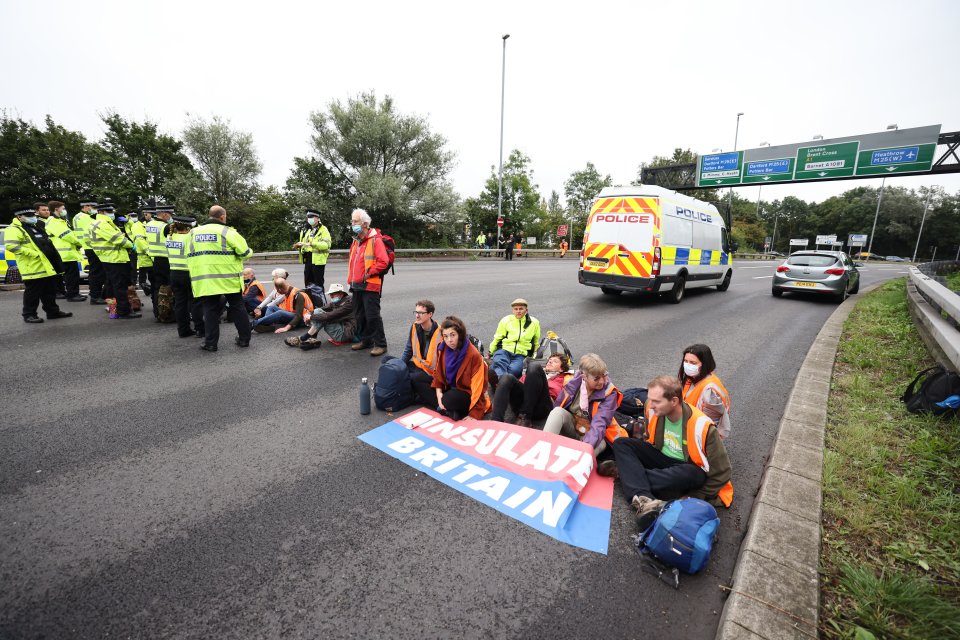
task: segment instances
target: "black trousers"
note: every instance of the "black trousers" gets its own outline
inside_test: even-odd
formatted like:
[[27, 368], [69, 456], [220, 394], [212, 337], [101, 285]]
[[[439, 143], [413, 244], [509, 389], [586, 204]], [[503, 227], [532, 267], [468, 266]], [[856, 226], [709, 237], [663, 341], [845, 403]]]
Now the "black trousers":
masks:
[[122, 316], [129, 315], [131, 312], [128, 295], [128, 288], [130, 284], [130, 273], [129, 262], [119, 263], [103, 263], [108, 283], [103, 290], [116, 299], [116, 307], [117, 315]]
[[74, 260], [63, 261], [64, 269], [64, 273], [58, 277], [58, 293], [65, 294], [68, 298], [80, 295], [79, 294], [80, 274], [78, 262]]
[[103, 298], [103, 289], [106, 277], [104, 268], [100, 260], [94, 251], [90, 249], [85, 249], [84, 252], [88, 261], [88, 277], [90, 297], [91, 301]]
[[144, 292], [152, 297], [153, 281], [153, 267], [151, 266], [138, 267], [138, 284]]
[[[459, 420], [464, 418], [469, 414], [471, 397], [469, 393], [456, 388], [451, 388], [443, 392], [442, 397], [442, 403], [445, 409], [444, 414], [454, 420]], [[437, 397], [434, 391], [434, 400]]]
[[307, 260], [304, 264], [304, 286], [307, 286], [311, 284], [315, 283], [314, 269], [316, 268], [311, 264], [312, 257], [308, 254], [305, 259]]
[[251, 336], [251, 326], [243, 301], [241, 291], [234, 293], [223, 295], [202, 296], [197, 298], [202, 303], [205, 336], [204, 343], [211, 346], [217, 346], [219, 340], [220, 326], [220, 316], [222, 308], [222, 299], [225, 299], [228, 306], [228, 316], [237, 329], [238, 337], [243, 341], [249, 341]]
[[357, 334], [364, 345], [387, 348], [387, 343], [381, 313], [381, 292], [353, 291], [353, 306], [354, 314], [357, 324]]
[[45, 313], [49, 316], [60, 311], [59, 307], [56, 301], [56, 295], [57, 275], [23, 280], [24, 287], [22, 315], [26, 317], [36, 316], [38, 308], [41, 304]]
[[513, 260], [514, 247], [512, 243], [505, 246], [505, 259], [511, 261]]
[[430, 408], [436, 408], [436, 395], [435, 390], [432, 386], [433, 377], [422, 370], [410, 361], [407, 365], [413, 389], [420, 403]]
[[[170, 282], [174, 297], [174, 311], [179, 335], [184, 336], [191, 335], [196, 331], [203, 333], [205, 325], [203, 305], [200, 300], [193, 297], [190, 276], [188, 271], [170, 269]], [[191, 318], [194, 324], [191, 328]]]
[[636, 438], [621, 437], [614, 441], [612, 447], [619, 472], [622, 492], [628, 502], [637, 495], [661, 499], [675, 499], [703, 486], [707, 478], [706, 473], [697, 465], [668, 457], [655, 447], [647, 442]]
[[169, 262], [166, 257], [154, 257], [153, 274], [151, 297], [154, 318], [158, 318], [158, 301], [159, 287], [170, 284], [170, 273]]
[[313, 282], [323, 289], [325, 285], [324, 286], [325, 276], [325, 265], [312, 265], [313, 278]]
[[500, 377], [493, 399], [492, 420], [503, 421], [505, 416], [506, 409], [508, 404], [515, 414], [526, 414], [529, 419], [538, 420], [545, 418], [553, 408], [553, 401], [549, 394], [547, 378], [541, 364], [534, 362], [529, 365], [524, 382], [520, 382], [518, 378], [507, 372]]

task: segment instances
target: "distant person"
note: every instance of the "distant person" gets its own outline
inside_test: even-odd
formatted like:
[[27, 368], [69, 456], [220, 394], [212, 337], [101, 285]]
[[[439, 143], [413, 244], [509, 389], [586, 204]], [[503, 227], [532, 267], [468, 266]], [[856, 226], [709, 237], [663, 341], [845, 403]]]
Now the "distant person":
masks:
[[307, 212], [308, 224], [312, 227], [314, 232], [309, 240], [312, 259], [312, 269], [313, 283], [323, 289], [325, 281], [325, 269], [328, 259], [332, 242], [329, 230], [320, 220], [320, 215], [318, 211], [309, 208]]
[[24, 284], [22, 315], [25, 323], [44, 323], [43, 319], [39, 318], [37, 312], [41, 304], [48, 320], [71, 317], [73, 313], [61, 311], [56, 301], [57, 269], [61, 261], [58, 252], [38, 218], [35, 208], [22, 208], [14, 211], [14, 219], [3, 235], [6, 255], [15, 258]]
[[482, 356], [468, 339], [467, 330], [462, 320], [454, 316], [447, 316], [440, 325], [441, 336], [443, 341], [438, 350], [437, 367], [434, 372], [433, 387], [435, 391], [435, 400], [438, 411], [454, 420], [469, 419], [482, 419], [490, 408], [490, 400], [486, 390], [487, 366]]
[[564, 353], [551, 353], [543, 365], [538, 362], [531, 362], [525, 375], [519, 379], [508, 373], [500, 376], [492, 402], [491, 420], [503, 422], [508, 405], [516, 416], [515, 424], [524, 427], [532, 427], [532, 421], [546, 418], [553, 409], [555, 401], [563, 387], [572, 377], [569, 373], [569, 363]]
[[646, 411], [648, 436], [645, 440], [634, 438], [618, 438], [612, 446], [616, 461], [604, 461], [598, 468], [598, 474], [620, 478], [623, 495], [633, 505], [641, 529], [648, 525], [664, 505], [664, 501], [685, 496], [695, 497], [728, 507], [732, 504], [731, 466], [723, 442], [712, 421], [703, 413], [683, 401], [680, 380], [671, 376], [659, 376], [649, 383]]
[[166, 247], [168, 259], [170, 284], [174, 297], [174, 312], [179, 337], [184, 338], [194, 336], [203, 337], [205, 333], [202, 302], [193, 296], [192, 289], [191, 275], [188, 269], [188, 254], [192, 225], [196, 221], [192, 216], [176, 215], [167, 231]]
[[515, 247], [515, 242], [514, 235], [511, 233], [506, 236], [504, 240], [505, 256], [505, 260], [512, 261]]
[[413, 388], [422, 404], [432, 406], [435, 394], [432, 384], [437, 364], [440, 335], [439, 326], [433, 318], [435, 307], [431, 301], [426, 299], [415, 302], [414, 319], [401, 359], [407, 366]]
[[134, 244], [115, 223], [116, 216], [114, 207], [110, 205], [100, 205], [95, 220], [88, 226], [88, 237], [90, 245], [103, 265], [107, 281], [103, 294], [115, 299], [115, 313], [111, 310], [111, 319], [131, 319], [140, 318], [142, 313], [132, 310], [127, 292], [130, 285], [130, 257], [129, 250], [133, 248]]
[[560, 252], [560, 258], [564, 258], [568, 250], [569, 245], [566, 239], [564, 238], [560, 240], [559, 246]]
[[684, 349], [683, 358], [678, 375], [683, 388], [683, 400], [707, 415], [716, 426], [721, 438], [727, 438], [731, 431], [730, 407], [731, 402], [729, 393], [715, 372], [716, 364], [711, 349], [705, 344], [694, 344]]
[[499, 323], [489, 347], [489, 353], [492, 360], [490, 367], [490, 382], [495, 388], [499, 377], [507, 372], [517, 378], [522, 374], [524, 358], [533, 357], [540, 342], [540, 322], [528, 313], [528, 302], [522, 298], [517, 298], [511, 304], [512, 313], [502, 318]]
[[377, 230], [371, 227], [372, 219], [364, 209], [355, 209], [351, 215], [351, 228], [354, 235], [348, 258], [348, 285], [353, 295], [353, 304], [357, 325], [357, 334], [361, 340], [350, 347], [356, 351], [371, 348], [370, 356], [380, 356], [387, 352], [387, 344], [381, 312], [381, 297], [383, 277], [389, 266], [387, 250]]

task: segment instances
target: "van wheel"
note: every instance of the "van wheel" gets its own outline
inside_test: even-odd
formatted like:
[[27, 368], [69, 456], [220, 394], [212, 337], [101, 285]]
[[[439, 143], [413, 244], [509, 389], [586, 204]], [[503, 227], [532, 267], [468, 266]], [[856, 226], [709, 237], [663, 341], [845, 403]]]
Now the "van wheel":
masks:
[[685, 291], [685, 276], [680, 274], [674, 286], [665, 296], [666, 300], [672, 304], [678, 304], [683, 299]]
[[717, 289], [722, 292], [728, 290], [730, 286], [732, 277], [732, 270], [728, 270], [721, 284], [717, 285]]
[[621, 295], [623, 293], [622, 290], [613, 289], [608, 287], [600, 287], [603, 294], [615, 296]]

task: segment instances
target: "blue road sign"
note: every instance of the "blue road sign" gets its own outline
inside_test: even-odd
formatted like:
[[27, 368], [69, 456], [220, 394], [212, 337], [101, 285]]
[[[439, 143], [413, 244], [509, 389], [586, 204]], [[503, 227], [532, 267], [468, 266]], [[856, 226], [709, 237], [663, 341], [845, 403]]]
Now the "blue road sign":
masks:
[[702, 158], [701, 173], [707, 173], [711, 172], [737, 170], [739, 161], [739, 152], [729, 152], [720, 154], [708, 155], [704, 155]]
[[790, 159], [777, 159], [772, 160], [748, 162], [746, 168], [746, 176], [760, 176], [773, 174], [788, 173], [790, 170]]
[[875, 150], [871, 151], [870, 162], [871, 166], [916, 162], [919, 154], [919, 146], [907, 147], [888, 149]]

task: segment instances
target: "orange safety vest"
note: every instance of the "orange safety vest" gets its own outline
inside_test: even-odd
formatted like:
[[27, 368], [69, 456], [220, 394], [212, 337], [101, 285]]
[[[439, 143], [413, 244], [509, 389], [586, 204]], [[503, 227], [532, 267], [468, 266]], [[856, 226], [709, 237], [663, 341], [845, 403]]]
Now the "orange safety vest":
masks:
[[260, 282], [256, 280], [252, 280], [250, 284], [243, 289], [242, 296], [245, 297], [248, 293], [251, 288], [254, 287], [259, 290], [259, 292], [256, 297], [258, 301], [262, 302], [266, 295], [265, 289]]
[[684, 382], [683, 391], [683, 401], [693, 407], [697, 407], [701, 396], [708, 386], [712, 386], [718, 391], [722, 401], [727, 410], [730, 411], [731, 403], [729, 394], [725, 387], [717, 376], [713, 372], [702, 379], [694, 385], [689, 378]]
[[[382, 239], [376, 234], [365, 239], [364, 260], [364, 273], [368, 273], [374, 267], [376, 262], [375, 249], [375, 242]], [[367, 290], [379, 291], [382, 283], [382, 275], [371, 276], [366, 277]], [[348, 264], [352, 269], [358, 245], [356, 241], [351, 244]], [[362, 278], [363, 274], [347, 274], [353, 276], [353, 281], [347, 284], [354, 285], [362, 282], [356, 278]]]
[[[294, 313], [294, 304], [296, 296], [301, 291], [295, 287], [290, 287], [290, 289], [286, 295], [282, 303], [278, 304], [278, 308]], [[311, 298], [307, 294], [303, 294], [304, 304], [304, 316], [306, 316], [314, 311], [314, 306]]]
[[417, 325], [415, 322], [411, 327], [411, 342], [413, 353], [411, 360], [416, 366], [428, 374], [432, 376], [437, 367], [437, 355], [440, 336], [440, 331], [438, 326], [431, 337], [426, 351], [427, 355], [425, 359], [421, 357], [421, 347], [416, 329]]
[[[622, 401], [623, 395], [612, 383], [608, 383], [606, 391], [602, 399], [590, 400], [588, 404], [589, 414], [591, 421], [603, 399], [614, 393], [618, 395], [616, 405], [618, 408]], [[627, 432], [617, 422], [615, 417], [612, 417], [611, 422], [606, 429], [604, 436], [607, 441], [611, 443], [618, 438], [628, 436]], [[560, 392], [556, 406], [564, 407], [573, 398], [564, 385]]]
[[[691, 415], [683, 427], [685, 449], [691, 462], [700, 467], [705, 473], [709, 473], [709, 463], [705, 451], [706, 440], [709, 428], [713, 423], [708, 416], [694, 406], [690, 405]], [[654, 446], [657, 430], [658, 416], [649, 409], [647, 411], [648, 433], [647, 442]], [[726, 507], [731, 506], [733, 495], [733, 483], [729, 481], [718, 491], [718, 496]]]

